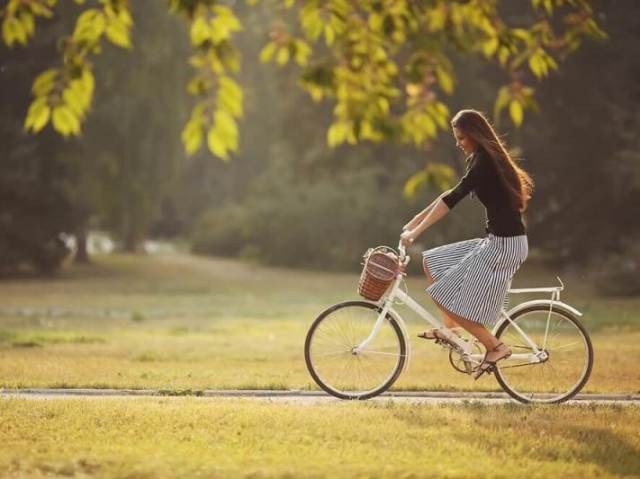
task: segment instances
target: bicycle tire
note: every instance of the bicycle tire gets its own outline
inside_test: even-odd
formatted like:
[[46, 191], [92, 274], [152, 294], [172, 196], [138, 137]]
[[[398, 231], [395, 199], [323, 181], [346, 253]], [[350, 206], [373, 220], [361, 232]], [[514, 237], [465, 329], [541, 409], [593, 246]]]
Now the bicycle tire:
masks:
[[[355, 312], [361, 311], [372, 318], [377, 316], [382, 310], [378, 305], [364, 301], [346, 301], [332, 306], [323, 311], [312, 323], [306, 337], [304, 351], [307, 368], [310, 374], [318, 386], [327, 393], [337, 398], [351, 400], [363, 400], [372, 398], [388, 390], [398, 378], [404, 367], [407, 351], [406, 341], [401, 328], [396, 320], [389, 312], [385, 316], [386, 322], [390, 327], [386, 334], [397, 341], [398, 355], [397, 360], [381, 383], [365, 390], [349, 390], [341, 388], [327, 379], [323, 371], [319, 370], [318, 358], [314, 356], [313, 347], [316, 336], [323, 323], [327, 324], [329, 319], [336, 318], [339, 313], [348, 310]], [[366, 337], [359, 336], [358, 340], [362, 340]]]
[[[508, 377], [510, 369], [523, 366], [522, 370], [530, 368], [529, 377], [534, 370], [539, 381], [543, 381], [545, 377], [543, 369], [536, 371], [536, 367], [540, 365], [544, 368], [546, 363], [552, 364], [554, 357], [562, 347], [558, 347], [555, 352], [548, 350], [549, 357], [546, 362], [514, 365], [507, 360], [497, 363], [495, 375], [498, 382], [505, 392], [518, 401], [524, 403], [560, 403], [571, 399], [582, 389], [589, 379], [592, 370], [594, 356], [592, 343], [589, 335], [582, 323], [567, 309], [555, 306], [551, 307], [544, 305], [535, 305], [517, 312], [511, 319], [528, 333], [527, 328], [531, 330], [532, 326], [525, 326], [524, 322], [527, 317], [531, 320], [532, 313], [550, 314], [561, 318], [575, 327], [574, 335], [577, 332], [583, 343], [584, 352], [586, 356], [579, 376], [573, 385], [565, 391], [523, 391], [513, 385], [514, 380]], [[504, 340], [511, 325], [509, 321], [505, 319], [499, 326], [495, 334], [498, 339]], [[515, 352], [517, 347], [525, 347], [510, 345], [511, 349]], [[553, 370], [553, 375], [559, 376], [558, 371]], [[548, 339], [548, 322], [545, 335]]]

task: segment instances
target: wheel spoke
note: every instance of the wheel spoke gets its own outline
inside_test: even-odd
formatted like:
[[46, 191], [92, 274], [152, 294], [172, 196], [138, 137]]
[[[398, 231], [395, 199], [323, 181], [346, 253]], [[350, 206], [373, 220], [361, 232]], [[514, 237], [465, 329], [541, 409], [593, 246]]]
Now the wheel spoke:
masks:
[[305, 358], [311, 375], [322, 388], [334, 395], [345, 398], [371, 397], [389, 387], [397, 377], [405, 361], [405, 345], [401, 330], [394, 320], [386, 318], [365, 349], [356, 354], [352, 354], [352, 350], [370, 336], [380, 313], [376, 306], [370, 303], [358, 302], [347, 302], [332, 308], [317, 318], [308, 335], [305, 347]]
[[[526, 402], [534, 401], [547, 402], [554, 402], [562, 400], [574, 394], [583, 387], [590, 373], [592, 361], [592, 352], [590, 340], [575, 318], [564, 312], [555, 310], [550, 312], [548, 308], [532, 309], [519, 313], [512, 319], [537, 346], [542, 349], [546, 356], [539, 362], [499, 363], [497, 378], [504, 389], [517, 399]], [[531, 347], [523, 344], [523, 337], [513, 325], [507, 322], [499, 328], [497, 335], [515, 352], [532, 351]], [[530, 369], [523, 366], [535, 366]]]

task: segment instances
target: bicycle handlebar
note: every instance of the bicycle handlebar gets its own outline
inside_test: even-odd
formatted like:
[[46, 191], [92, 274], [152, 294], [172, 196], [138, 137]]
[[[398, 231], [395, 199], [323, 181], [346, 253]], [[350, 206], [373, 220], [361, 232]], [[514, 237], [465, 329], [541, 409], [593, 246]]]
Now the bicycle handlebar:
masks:
[[407, 255], [405, 246], [403, 245], [401, 241], [399, 241], [398, 248], [399, 255], [399, 260], [401, 265], [406, 266], [410, 260], [410, 256]]

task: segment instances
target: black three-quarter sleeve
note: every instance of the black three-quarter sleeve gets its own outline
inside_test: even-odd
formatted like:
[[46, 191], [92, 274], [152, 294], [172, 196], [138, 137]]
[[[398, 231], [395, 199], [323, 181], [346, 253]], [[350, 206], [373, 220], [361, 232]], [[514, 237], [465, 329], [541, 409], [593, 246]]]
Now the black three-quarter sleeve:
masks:
[[471, 161], [470, 165], [467, 169], [466, 173], [456, 186], [452, 189], [444, 196], [442, 198], [443, 202], [451, 209], [463, 198], [476, 187], [477, 172], [478, 164], [477, 157], [473, 157]]

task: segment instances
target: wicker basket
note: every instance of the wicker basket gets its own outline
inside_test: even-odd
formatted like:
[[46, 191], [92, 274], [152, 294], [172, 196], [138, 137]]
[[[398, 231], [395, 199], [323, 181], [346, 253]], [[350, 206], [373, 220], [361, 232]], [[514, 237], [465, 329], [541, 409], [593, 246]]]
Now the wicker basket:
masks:
[[399, 271], [399, 262], [397, 253], [391, 248], [384, 246], [368, 249], [363, 256], [364, 261], [363, 268], [358, 285], [358, 293], [365, 298], [369, 300], [376, 301], [380, 299], [391, 284]]

